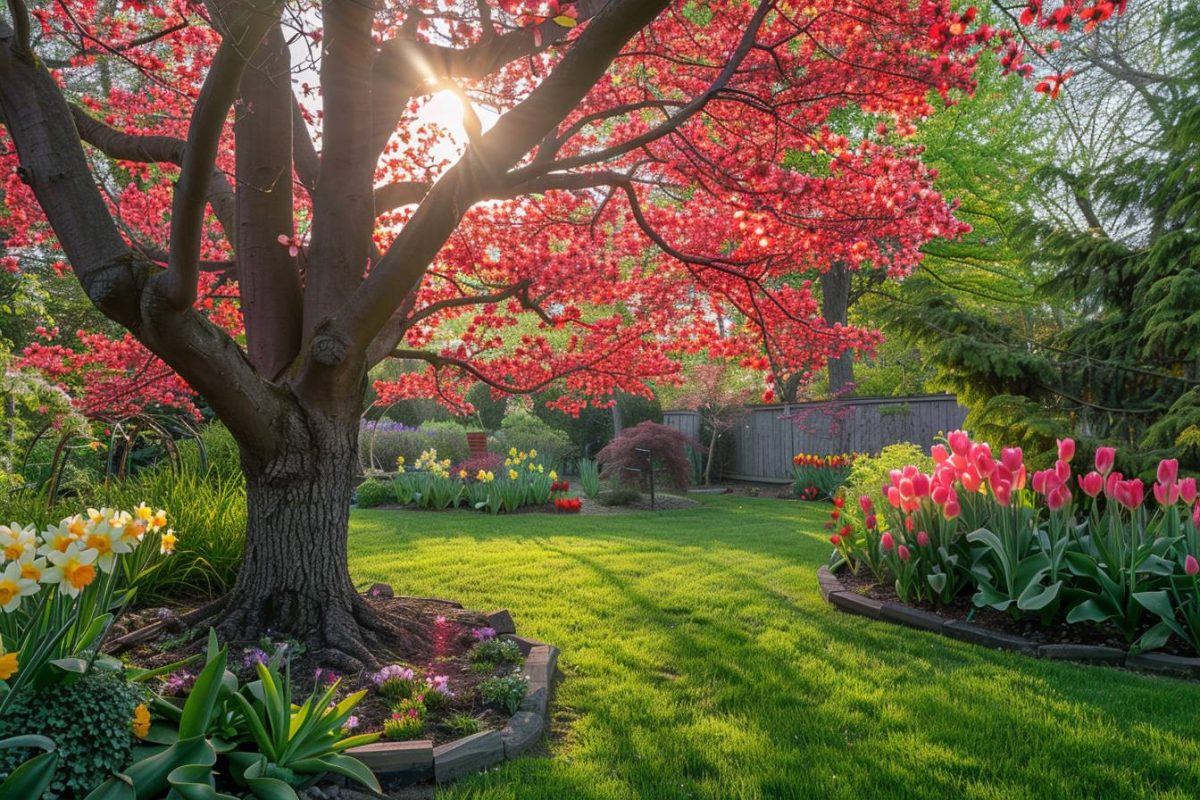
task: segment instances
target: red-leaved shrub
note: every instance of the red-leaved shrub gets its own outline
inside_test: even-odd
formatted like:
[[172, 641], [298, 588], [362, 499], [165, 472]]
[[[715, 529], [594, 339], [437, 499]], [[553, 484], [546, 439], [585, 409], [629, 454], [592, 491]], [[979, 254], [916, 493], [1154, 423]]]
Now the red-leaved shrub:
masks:
[[488, 453], [473, 457], [455, 464], [451, 471], [451, 475], [457, 477], [464, 469], [468, 478], [474, 478], [480, 470], [499, 474], [504, 464], [504, 456], [494, 453]]
[[597, 459], [602, 468], [601, 476], [606, 479], [617, 480], [628, 483], [636, 483], [645, 478], [648, 465], [645, 451], [649, 451], [657, 479], [665, 481], [678, 490], [686, 493], [690, 480], [692, 467], [686, 451], [686, 445], [699, 446], [696, 442], [678, 430], [662, 424], [646, 421], [625, 430], [614, 440], [598, 452]]

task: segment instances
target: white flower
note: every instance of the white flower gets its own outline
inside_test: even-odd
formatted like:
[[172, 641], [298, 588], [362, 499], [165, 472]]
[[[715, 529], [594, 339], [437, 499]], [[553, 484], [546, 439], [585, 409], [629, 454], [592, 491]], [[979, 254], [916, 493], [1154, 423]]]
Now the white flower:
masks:
[[16, 561], [10, 561], [0, 576], [0, 609], [7, 613], [13, 613], [20, 605], [23, 597], [34, 594], [39, 590], [38, 582], [23, 577], [21, 565]]
[[112, 517], [105, 521], [91, 525], [82, 542], [85, 547], [97, 553], [96, 565], [102, 572], [111, 573], [114, 569], [117, 554], [125, 554], [132, 551], [132, 545], [124, 536], [126, 526], [134, 524], [132, 518], [127, 520], [123, 517]]
[[56, 550], [47, 554], [47, 558], [54, 566], [43, 573], [42, 582], [49, 584], [58, 584], [61, 594], [75, 597], [96, 578], [96, 570], [93, 565], [99, 554], [93, 549], [80, 549], [78, 542], [71, 542], [63, 553]]
[[7, 561], [18, 561], [24, 554], [36, 552], [38, 545], [36, 530], [33, 526], [27, 526], [23, 528], [16, 523], [11, 526], [0, 526], [0, 565]]

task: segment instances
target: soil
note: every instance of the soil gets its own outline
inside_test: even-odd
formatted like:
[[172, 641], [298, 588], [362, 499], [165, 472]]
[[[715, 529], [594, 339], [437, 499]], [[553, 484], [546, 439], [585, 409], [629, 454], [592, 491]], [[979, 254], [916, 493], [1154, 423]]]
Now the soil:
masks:
[[[447, 675], [454, 695], [447, 708], [429, 713], [423, 739], [431, 739], [436, 746], [462, 737], [462, 733], [449, 729], [444, 722], [457, 713], [468, 713], [478, 721], [480, 730], [501, 729], [510, 715], [497, 706], [486, 704], [478, 697], [477, 686], [487, 678], [507, 672], [502, 666], [494, 672], [474, 672], [467, 655], [476, 641], [471, 631], [487, 625], [484, 614], [455, 607], [452, 603], [436, 599], [363, 595], [380, 616], [403, 616], [430, 630], [431, 650], [412, 653], [413, 642], [390, 642], [388, 656], [379, 660], [409, 667], [426, 675]], [[207, 631], [190, 629], [179, 620], [189, 609], [146, 609], [120, 619], [122, 629], [131, 631], [165, 619], [169, 622], [158, 635], [121, 653], [121, 657], [142, 668], [152, 668], [176, 662], [203, 650]], [[361, 689], [369, 689], [353, 713], [360, 720], [354, 734], [381, 731], [384, 718], [390, 715], [391, 702], [375, 691], [370, 671], [341, 675], [319, 672], [319, 665], [303, 650], [294, 653], [291, 662], [293, 697], [306, 698], [317, 683], [342, 679], [336, 694], [337, 701]], [[254, 670], [251, 652], [264, 643], [241, 642], [230, 644], [229, 669], [244, 681], [251, 680]], [[184, 669], [194, 677], [201, 665], [193, 664]], [[171, 692], [164, 679], [157, 688], [165, 693]]]
[[[1038, 615], [1025, 616], [1019, 619], [991, 608], [976, 608], [968, 592], [955, 597], [949, 604], [938, 606], [922, 603], [909, 603], [910, 606], [932, 612], [948, 620], [968, 622], [995, 631], [1022, 637], [1037, 644], [1063, 644], [1113, 647], [1127, 652], [1132, 643], [1125, 640], [1124, 635], [1116, 626], [1109, 623], [1084, 623], [1068, 624], [1060, 613], [1043, 626]], [[875, 600], [902, 603], [893, 587], [877, 583], [864, 569], [856, 576], [843, 569], [836, 574], [846, 589]], [[1155, 652], [1190, 657], [1197, 655], [1188, 644], [1174, 637]], [[1156, 618], [1146, 613], [1133, 641], [1154, 624]]]

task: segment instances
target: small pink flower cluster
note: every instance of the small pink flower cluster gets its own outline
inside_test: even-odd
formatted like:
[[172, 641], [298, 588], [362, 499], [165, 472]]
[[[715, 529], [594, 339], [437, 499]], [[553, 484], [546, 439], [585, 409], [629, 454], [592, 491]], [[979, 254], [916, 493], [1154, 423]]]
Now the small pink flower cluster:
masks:
[[375, 685], [379, 686], [391, 680], [410, 681], [414, 679], [414, 670], [394, 664], [385, 666], [372, 675], [372, 680]]

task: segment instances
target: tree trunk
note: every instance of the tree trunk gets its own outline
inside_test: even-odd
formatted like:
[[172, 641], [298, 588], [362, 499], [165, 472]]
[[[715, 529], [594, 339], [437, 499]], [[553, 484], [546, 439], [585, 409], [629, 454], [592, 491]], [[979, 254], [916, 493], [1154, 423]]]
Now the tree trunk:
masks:
[[711, 432], [710, 440], [704, 474], [704, 486], [711, 486], [711, 473], [717, 445], [720, 434], [714, 425]]
[[[822, 295], [822, 313], [827, 327], [837, 323], [846, 324], [848, 320], [848, 313], [851, 279], [849, 268], [841, 264], [836, 264], [820, 276]], [[829, 359], [827, 366], [828, 370], [828, 387], [830, 394], [836, 396], [853, 383], [853, 351], [845, 351], [839, 356]]]
[[353, 587], [348, 569], [347, 543], [350, 506], [357, 465], [357, 415], [348, 415], [348, 420], [316, 425], [311, 417], [285, 426], [278, 455], [263, 464], [243, 456], [247, 485], [248, 525], [244, 560], [217, 625], [226, 641], [251, 641], [263, 634], [291, 636], [306, 643], [324, 662], [347, 671], [373, 665], [387, 654], [378, 651], [402, 632], [396, 626], [379, 620]]

